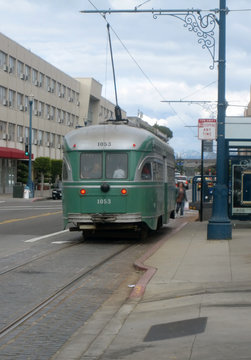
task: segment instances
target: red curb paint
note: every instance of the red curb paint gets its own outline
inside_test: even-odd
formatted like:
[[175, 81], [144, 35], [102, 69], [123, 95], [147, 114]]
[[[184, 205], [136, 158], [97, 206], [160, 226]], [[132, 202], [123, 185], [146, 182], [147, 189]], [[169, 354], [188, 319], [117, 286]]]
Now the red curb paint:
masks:
[[145, 289], [148, 283], [151, 279], [157, 270], [158, 269], [151, 266], [145, 265], [144, 262], [158, 250], [168, 239], [179, 231], [185, 226], [189, 223], [187, 222], [181, 224], [178, 228], [172, 230], [170, 234], [169, 234], [167, 238], [160, 240], [142, 256], [137, 260], [134, 263], [134, 267], [145, 272], [141, 277], [135, 286], [131, 293], [129, 297], [130, 299], [142, 297], [145, 291]]

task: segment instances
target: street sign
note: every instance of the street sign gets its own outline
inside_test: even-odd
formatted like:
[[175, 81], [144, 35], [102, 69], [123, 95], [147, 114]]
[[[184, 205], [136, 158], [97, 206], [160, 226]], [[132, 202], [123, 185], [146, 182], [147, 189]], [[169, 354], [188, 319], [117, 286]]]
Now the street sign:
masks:
[[215, 140], [216, 138], [216, 130], [217, 128], [216, 119], [199, 119], [198, 122], [198, 138], [201, 140]]
[[203, 143], [203, 148], [204, 152], [213, 152], [213, 140], [204, 140]]

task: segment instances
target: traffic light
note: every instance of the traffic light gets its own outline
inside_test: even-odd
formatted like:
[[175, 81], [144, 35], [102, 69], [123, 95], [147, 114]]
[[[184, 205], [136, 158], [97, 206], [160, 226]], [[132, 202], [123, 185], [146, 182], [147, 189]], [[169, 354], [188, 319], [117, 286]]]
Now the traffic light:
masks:
[[28, 144], [25, 144], [25, 156], [29, 156], [29, 148]]

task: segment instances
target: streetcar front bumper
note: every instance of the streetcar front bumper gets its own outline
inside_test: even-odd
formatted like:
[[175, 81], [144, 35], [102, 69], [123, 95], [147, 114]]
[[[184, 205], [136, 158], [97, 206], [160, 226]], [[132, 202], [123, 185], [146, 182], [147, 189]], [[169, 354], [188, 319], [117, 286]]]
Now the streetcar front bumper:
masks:
[[76, 213], [72, 214], [68, 214], [68, 223], [74, 225], [74, 227], [70, 227], [71, 231], [77, 230], [93, 229], [108, 228], [109, 224], [111, 229], [114, 228], [134, 228], [136, 224], [141, 223], [142, 221], [142, 217], [140, 213], [128, 213], [124, 214], [112, 213], [105, 213], [99, 214], [101, 213], [89, 214], [79, 214]]

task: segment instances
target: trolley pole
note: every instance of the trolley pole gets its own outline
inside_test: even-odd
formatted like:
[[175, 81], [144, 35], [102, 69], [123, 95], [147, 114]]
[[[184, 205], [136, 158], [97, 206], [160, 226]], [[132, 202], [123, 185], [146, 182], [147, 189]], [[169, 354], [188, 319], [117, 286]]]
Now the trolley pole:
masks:
[[217, 119], [218, 123], [217, 142], [216, 184], [213, 195], [213, 201], [212, 216], [208, 223], [207, 232], [207, 239], [209, 240], [232, 239], [232, 226], [228, 216], [228, 159], [227, 148], [225, 138], [225, 120], [227, 104], [225, 98], [225, 86], [226, 52], [226, 17], [227, 11], [226, 4], [226, 0], [220, 0], [219, 31], [219, 48], [218, 81], [218, 114]]

